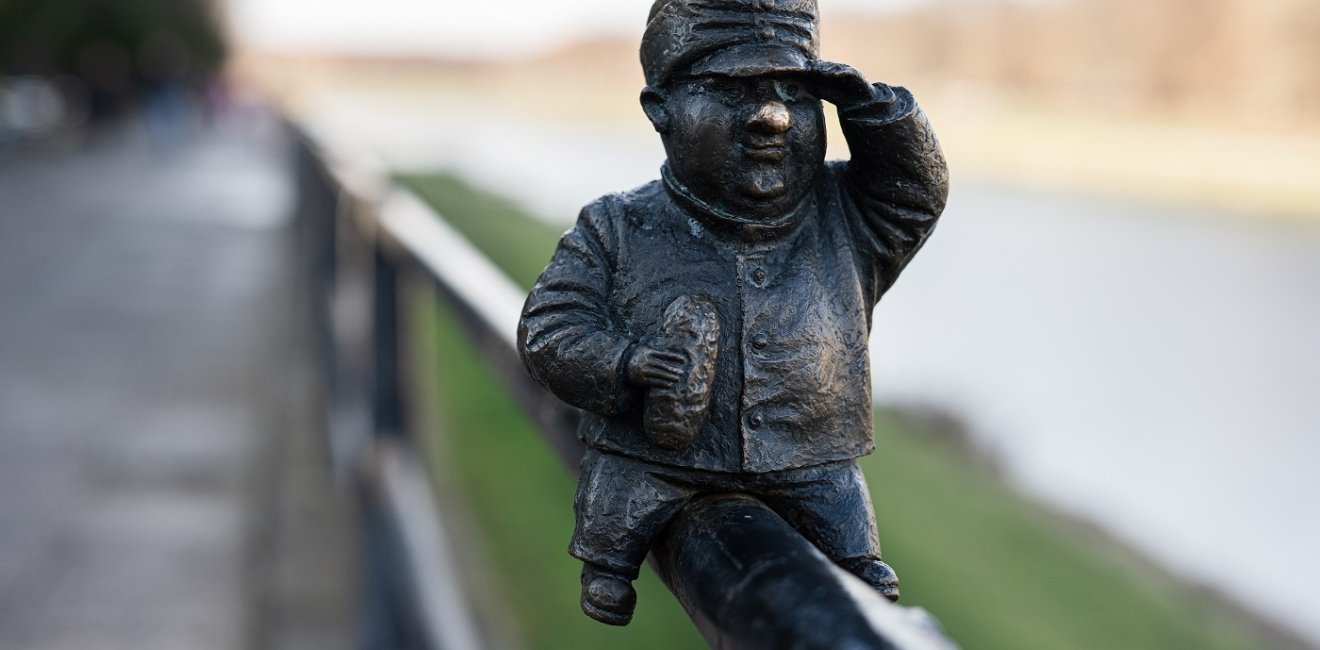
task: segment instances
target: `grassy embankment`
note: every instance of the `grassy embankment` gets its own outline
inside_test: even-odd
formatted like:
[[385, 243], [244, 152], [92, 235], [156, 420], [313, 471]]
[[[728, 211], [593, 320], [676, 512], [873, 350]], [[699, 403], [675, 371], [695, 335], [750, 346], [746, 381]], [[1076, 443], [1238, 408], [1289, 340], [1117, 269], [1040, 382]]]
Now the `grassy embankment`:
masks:
[[[950, 634], [967, 648], [1045, 649], [1094, 648], [1248, 648], [1268, 646], [1247, 625], [1186, 587], [1174, 583], [1096, 535], [1029, 502], [945, 446], [882, 415], [876, 422], [877, 453], [863, 461], [872, 489], [886, 555], [903, 577], [904, 604], [924, 606], [940, 618]], [[434, 447], [437, 462], [450, 477], [450, 487], [465, 492], [487, 553], [495, 591], [514, 615], [517, 634], [529, 648], [552, 650], [628, 647], [634, 650], [704, 647], [679, 607], [649, 571], [640, 582], [640, 608], [633, 626], [620, 630], [593, 623], [577, 612], [578, 564], [564, 552], [571, 532], [574, 481], [477, 360], [448, 314], [440, 313], [433, 351], [442, 365], [437, 402], [445, 439]], [[528, 287], [548, 260], [560, 232], [522, 214], [508, 202], [475, 191], [449, 176], [404, 179], [519, 282]]]

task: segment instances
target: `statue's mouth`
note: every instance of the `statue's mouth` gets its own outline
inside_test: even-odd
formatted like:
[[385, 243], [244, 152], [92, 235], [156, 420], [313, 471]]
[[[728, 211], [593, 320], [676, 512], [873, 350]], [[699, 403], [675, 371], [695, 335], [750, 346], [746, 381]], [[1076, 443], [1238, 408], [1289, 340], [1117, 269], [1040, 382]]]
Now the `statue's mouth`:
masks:
[[787, 146], [782, 138], [752, 138], [744, 143], [743, 148], [746, 157], [755, 161], [777, 163], [783, 161], [787, 154]]

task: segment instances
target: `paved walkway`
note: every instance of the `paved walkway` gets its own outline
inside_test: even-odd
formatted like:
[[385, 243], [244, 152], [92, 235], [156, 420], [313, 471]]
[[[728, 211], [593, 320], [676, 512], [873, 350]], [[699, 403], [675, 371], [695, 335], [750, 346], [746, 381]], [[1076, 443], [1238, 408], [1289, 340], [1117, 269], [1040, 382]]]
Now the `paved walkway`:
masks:
[[116, 136], [85, 152], [40, 151], [0, 160], [0, 649], [129, 649], [330, 648], [351, 646], [353, 542], [346, 504], [336, 501], [309, 423], [315, 407], [292, 282], [291, 245], [283, 226], [292, 199], [283, 152], [273, 129], [251, 126], [203, 135], [175, 150], [159, 150], [129, 135]]

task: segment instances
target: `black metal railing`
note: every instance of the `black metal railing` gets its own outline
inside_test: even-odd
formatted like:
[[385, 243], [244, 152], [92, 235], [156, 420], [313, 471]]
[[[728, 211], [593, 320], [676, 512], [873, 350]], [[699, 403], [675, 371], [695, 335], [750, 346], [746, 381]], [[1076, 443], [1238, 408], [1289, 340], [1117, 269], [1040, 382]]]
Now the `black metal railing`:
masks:
[[[571, 470], [575, 472], [584, 449], [575, 434], [578, 415], [534, 383], [521, 368], [514, 339], [523, 292], [420, 199], [388, 182], [388, 176], [365, 155], [349, 151], [295, 128], [299, 170], [301, 239], [305, 242], [309, 287], [319, 298], [317, 317], [329, 405], [326, 422], [337, 467], [361, 485], [367, 517], [377, 529], [367, 534], [369, 583], [380, 592], [369, 596], [363, 646], [458, 650], [485, 647], [450, 561], [443, 521], [411, 438], [408, 397], [399, 369], [409, 347], [400, 333], [401, 283], [430, 283], [456, 312], [486, 362]], [[930, 649], [954, 647], [924, 611], [892, 605], [856, 578], [839, 569], [768, 508], [750, 497], [731, 495], [698, 499], [667, 529], [650, 560], [712, 647], [722, 649]]]

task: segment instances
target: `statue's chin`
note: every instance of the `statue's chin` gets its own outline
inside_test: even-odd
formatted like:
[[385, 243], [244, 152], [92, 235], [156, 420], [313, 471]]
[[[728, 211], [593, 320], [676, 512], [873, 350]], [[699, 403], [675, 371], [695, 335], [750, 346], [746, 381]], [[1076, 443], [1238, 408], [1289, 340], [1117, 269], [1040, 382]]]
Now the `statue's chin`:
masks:
[[778, 199], [787, 193], [787, 185], [782, 174], [775, 171], [753, 172], [739, 188], [740, 192], [744, 197], [753, 201], [761, 201]]
[[795, 207], [805, 193], [788, 182], [787, 176], [782, 169], [763, 168], [763, 169], [744, 170], [725, 185], [703, 185], [691, 188], [695, 195], [720, 209], [743, 218], [758, 220], [772, 220], [783, 216]]
[[807, 188], [797, 183], [790, 183], [782, 170], [758, 170], [744, 177], [743, 182], [736, 186], [739, 206], [737, 211], [752, 219], [765, 220], [776, 219], [783, 216], [796, 207], [806, 194]]

